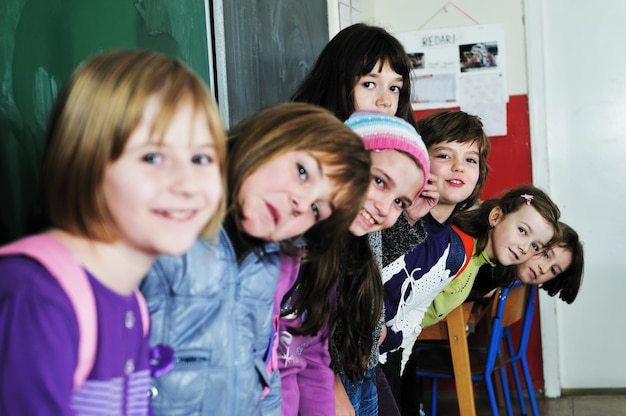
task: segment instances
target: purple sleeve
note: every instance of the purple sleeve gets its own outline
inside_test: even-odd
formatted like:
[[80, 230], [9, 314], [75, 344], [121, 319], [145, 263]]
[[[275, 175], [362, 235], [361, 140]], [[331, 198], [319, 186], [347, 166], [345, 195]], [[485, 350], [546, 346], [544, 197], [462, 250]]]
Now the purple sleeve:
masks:
[[0, 414], [73, 415], [70, 405], [73, 386], [73, 372], [77, 364], [78, 334], [78, 325], [70, 302], [54, 277], [35, 261], [20, 256], [0, 257]]

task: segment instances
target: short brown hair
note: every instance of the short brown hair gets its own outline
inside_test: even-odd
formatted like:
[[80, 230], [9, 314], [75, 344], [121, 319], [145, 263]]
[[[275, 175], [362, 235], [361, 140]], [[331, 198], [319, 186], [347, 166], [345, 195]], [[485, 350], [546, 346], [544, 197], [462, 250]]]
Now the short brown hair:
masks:
[[473, 191], [468, 198], [456, 204], [454, 212], [457, 212], [466, 210], [474, 206], [478, 201], [480, 195], [484, 187], [489, 170], [489, 166], [487, 161], [490, 151], [490, 142], [488, 137], [483, 128], [483, 124], [479, 117], [474, 115], [469, 114], [463, 111], [443, 110], [431, 114], [417, 121], [417, 129], [428, 149], [437, 144], [450, 142], [469, 143], [476, 143], [478, 148], [479, 156], [479, 175], [477, 183]]
[[[112, 241], [117, 237], [102, 188], [106, 167], [120, 157], [131, 134], [141, 120], [146, 103], [152, 97], [158, 96], [161, 106], [150, 133], [162, 134], [174, 116], [179, 104], [184, 100], [191, 99], [196, 112], [206, 114], [209, 131], [214, 139], [224, 188], [226, 163], [225, 132], [216, 103], [202, 80], [178, 60], [147, 51], [119, 50], [99, 54], [81, 64], [64, 87], [53, 108], [47, 132], [42, 181], [49, 215], [53, 225], [74, 234], [104, 241]], [[222, 197], [222, 203], [204, 231], [205, 236], [215, 233], [222, 221], [225, 210], [225, 203]]]

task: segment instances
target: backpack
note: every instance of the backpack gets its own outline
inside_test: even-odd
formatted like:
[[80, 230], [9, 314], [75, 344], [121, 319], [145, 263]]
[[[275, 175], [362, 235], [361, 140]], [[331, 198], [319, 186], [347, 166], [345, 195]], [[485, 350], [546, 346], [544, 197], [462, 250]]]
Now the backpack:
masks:
[[[97, 312], [94, 294], [90, 283], [85, 271], [67, 247], [54, 237], [44, 234], [38, 234], [21, 239], [7, 245], [0, 247], [0, 256], [15, 255], [21, 255], [29, 257], [37, 261], [49, 271], [56, 279], [68, 297], [74, 309], [78, 323], [79, 333], [78, 360], [73, 379], [74, 390], [84, 383], [92, 369], [95, 360], [97, 345]], [[149, 314], [145, 300], [136, 288], [134, 292], [140, 308], [144, 336], [148, 336], [149, 326]]]

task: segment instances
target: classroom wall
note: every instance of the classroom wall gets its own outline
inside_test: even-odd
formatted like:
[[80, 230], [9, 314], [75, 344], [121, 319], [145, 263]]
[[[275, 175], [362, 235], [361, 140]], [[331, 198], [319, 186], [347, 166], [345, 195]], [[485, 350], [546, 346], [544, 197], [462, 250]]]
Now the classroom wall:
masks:
[[574, 225], [581, 237], [585, 248], [585, 274], [581, 292], [572, 306], [542, 298], [542, 323], [550, 323], [544, 330], [543, 339], [556, 338], [556, 343], [550, 352], [562, 391], [591, 388], [623, 390], [626, 386], [626, 356], [623, 351], [625, 341], [626, 315], [623, 308], [626, 285], [620, 260], [626, 251], [626, 218], [623, 214], [626, 178], [622, 168], [626, 155], [626, 118], [622, 115], [626, 109], [626, 56], [620, 49], [625, 35], [626, 3], [607, 0], [588, 2], [574, 2], [563, 0], [526, 0], [531, 122], [531, 134], [533, 138], [533, 175], [538, 183], [546, 187], [562, 208], [563, 220]]

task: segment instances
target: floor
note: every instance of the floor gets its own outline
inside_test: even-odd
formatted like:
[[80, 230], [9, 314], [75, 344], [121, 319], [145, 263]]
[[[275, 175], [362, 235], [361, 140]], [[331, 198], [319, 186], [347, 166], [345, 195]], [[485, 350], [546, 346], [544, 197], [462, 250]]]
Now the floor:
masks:
[[[626, 395], [617, 395], [608, 394], [578, 395], [565, 395], [560, 398], [556, 399], [537, 398], [539, 411], [542, 416], [626, 416]], [[448, 394], [441, 394], [438, 400], [438, 407], [437, 414], [440, 416], [458, 416], [459, 412], [456, 397], [453, 393]], [[491, 412], [487, 395], [479, 393], [476, 397], [477, 416], [490, 416]], [[513, 401], [514, 416], [520, 416], [519, 406], [516, 401]], [[505, 409], [501, 408], [501, 413], [506, 414]]]

